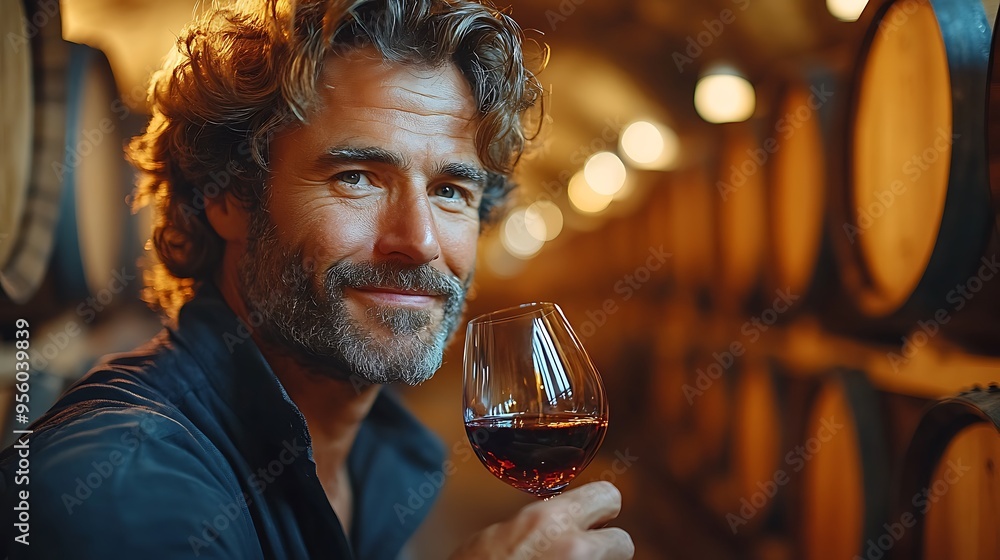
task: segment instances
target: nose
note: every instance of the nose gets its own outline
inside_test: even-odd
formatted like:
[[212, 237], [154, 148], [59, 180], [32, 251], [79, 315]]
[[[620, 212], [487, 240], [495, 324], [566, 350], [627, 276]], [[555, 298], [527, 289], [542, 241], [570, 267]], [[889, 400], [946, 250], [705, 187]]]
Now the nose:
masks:
[[438, 258], [441, 251], [436, 221], [431, 204], [424, 192], [394, 199], [381, 215], [380, 235], [376, 245], [377, 251], [385, 257], [402, 261], [408, 264], [417, 265], [428, 263]]

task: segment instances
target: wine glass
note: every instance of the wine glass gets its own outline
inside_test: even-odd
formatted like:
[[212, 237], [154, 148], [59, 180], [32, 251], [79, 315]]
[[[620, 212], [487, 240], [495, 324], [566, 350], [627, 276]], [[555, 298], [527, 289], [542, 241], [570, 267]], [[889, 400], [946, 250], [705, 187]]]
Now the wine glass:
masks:
[[530, 303], [478, 316], [469, 322], [465, 347], [464, 370], [464, 419], [467, 435], [476, 454], [491, 473], [513, 487], [546, 499], [560, 493], [593, 459], [605, 436], [609, 415], [605, 391], [600, 376], [559, 307], [552, 303]]

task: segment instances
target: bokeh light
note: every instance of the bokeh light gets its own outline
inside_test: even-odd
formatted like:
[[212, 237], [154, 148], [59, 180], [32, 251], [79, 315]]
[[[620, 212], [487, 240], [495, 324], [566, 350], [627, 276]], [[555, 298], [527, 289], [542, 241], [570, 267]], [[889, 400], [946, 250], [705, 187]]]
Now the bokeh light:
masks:
[[[533, 257], [542, 247], [545, 241], [535, 238], [528, 230], [525, 217], [525, 208], [520, 207], [513, 210], [506, 218], [501, 236], [501, 241], [505, 249], [514, 256], [525, 259]], [[543, 222], [541, 228], [545, 227]]]
[[587, 183], [595, 193], [611, 196], [620, 190], [624, 184], [626, 177], [626, 169], [623, 162], [616, 154], [605, 151], [593, 154], [587, 161], [584, 167], [584, 177]]
[[551, 241], [559, 235], [563, 226], [563, 217], [562, 212], [558, 206], [549, 200], [539, 200], [529, 205], [525, 212], [525, 225], [529, 234], [537, 240], [542, 241]]
[[703, 119], [712, 123], [741, 122], [751, 117], [755, 109], [755, 93], [752, 84], [743, 77], [735, 74], [727, 73], [716, 73], [703, 76], [696, 85], [694, 100], [696, 110]]
[[827, 0], [826, 5], [828, 10], [833, 16], [842, 21], [851, 22], [855, 21], [859, 18], [867, 4], [869, 0]]
[[609, 206], [613, 199], [613, 195], [599, 193], [593, 190], [586, 179], [584, 177], [583, 172], [578, 172], [570, 179], [567, 193], [572, 206], [579, 211], [586, 214], [601, 212]]
[[671, 128], [648, 121], [637, 121], [628, 125], [624, 130], [621, 136], [620, 145], [622, 152], [635, 167], [646, 169], [670, 169], [676, 161], [679, 152], [680, 144], [678, 136]]

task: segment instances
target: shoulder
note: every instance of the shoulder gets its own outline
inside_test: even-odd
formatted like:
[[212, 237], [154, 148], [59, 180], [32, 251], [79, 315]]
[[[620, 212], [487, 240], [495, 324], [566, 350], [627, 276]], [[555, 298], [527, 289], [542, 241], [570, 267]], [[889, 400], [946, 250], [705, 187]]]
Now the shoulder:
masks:
[[[12, 546], [10, 558], [103, 558], [116, 557], [169, 558], [197, 556], [211, 558], [253, 558], [259, 556], [259, 547], [238, 485], [222, 459], [208, 447], [204, 439], [167, 413], [137, 406], [107, 405], [78, 413], [59, 423], [59, 428], [23, 438], [0, 457], [3, 483], [4, 508], [10, 513], [26, 491], [30, 508], [30, 547]], [[22, 456], [26, 456], [28, 469], [23, 469]], [[225, 523], [215, 520], [221, 514]]]

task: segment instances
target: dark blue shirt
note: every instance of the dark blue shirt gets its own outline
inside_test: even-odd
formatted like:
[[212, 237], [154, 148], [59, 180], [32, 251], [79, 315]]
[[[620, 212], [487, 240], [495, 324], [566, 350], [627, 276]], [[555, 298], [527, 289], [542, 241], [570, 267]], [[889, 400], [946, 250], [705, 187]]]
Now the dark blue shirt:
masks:
[[[349, 473], [354, 496], [353, 526], [346, 536], [318, 480], [306, 422], [251, 339], [249, 328], [236, 317], [213, 286], [207, 285], [180, 312], [178, 318], [147, 345], [131, 353], [114, 356], [76, 383], [49, 412], [29, 427], [34, 433], [0, 453], [4, 542], [11, 559], [157, 559], [202, 558], [242, 560], [267, 559], [394, 559], [426, 514], [437, 492], [444, 451], [439, 440], [424, 428], [384, 389], [361, 427], [349, 457]], [[27, 515], [17, 510], [22, 491], [28, 490]], [[27, 455], [29, 470], [18, 475], [19, 455]], [[13, 541], [27, 528], [29, 546]], [[17, 528], [18, 516], [29, 518], [27, 527]]]

